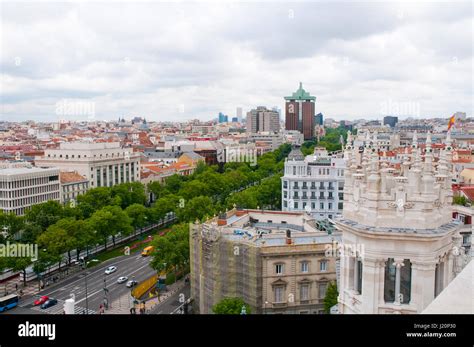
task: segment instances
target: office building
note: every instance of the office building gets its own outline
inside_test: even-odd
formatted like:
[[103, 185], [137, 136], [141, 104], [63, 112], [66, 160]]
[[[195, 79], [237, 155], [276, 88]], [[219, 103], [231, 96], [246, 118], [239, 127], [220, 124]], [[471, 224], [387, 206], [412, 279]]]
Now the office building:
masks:
[[270, 132], [279, 132], [280, 129], [279, 116], [278, 112], [271, 110], [269, 110], [265, 106], [260, 106], [248, 112], [246, 121], [247, 127], [247, 133]]
[[60, 202], [60, 190], [59, 169], [55, 168], [39, 168], [26, 165], [4, 164], [0, 169], [0, 209], [5, 213], [13, 213], [19, 216], [24, 215], [27, 209], [34, 205], [46, 202], [51, 200]]
[[89, 182], [89, 187], [93, 188], [105, 186], [109, 187], [118, 184], [128, 182], [140, 181], [140, 154], [134, 151], [130, 148], [122, 148], [118, 142], [91, 143], [79, 142], [73, 142], [69, 143], [61, 143], [59, 149], [46, 149], [44, 155], [35, 159], [36, 166], [41, 167], [56, 167], [63, 171], [76, 171], [82, 176], [86, 177]]
[[285, 105], [285, 130], [298, 130], [304, 134], [304, 140], [311, 140], [314, 136], [314, 126], [315, 104], [316, 97], [312, 96], [303, 89], [301, 81], [298, 90], [291, 95], [284, 98], [286, 102]]

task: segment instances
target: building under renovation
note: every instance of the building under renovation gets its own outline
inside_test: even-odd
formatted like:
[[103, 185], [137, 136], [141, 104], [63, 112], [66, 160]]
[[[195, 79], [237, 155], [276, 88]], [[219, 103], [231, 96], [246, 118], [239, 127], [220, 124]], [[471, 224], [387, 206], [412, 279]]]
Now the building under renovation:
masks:
[[253, 313], [323, 313], [323, 302], [328, 284], [336, 281], [336, 252], [331, 252], [340, 238], [340, 234], [319, 230], [317, 223], [308, 213], [253, 210], [238, 210], [234, 209], [202, 223], [191, 224], [190, 241], [191, 283], [191, 295], [194, 300], [195, 310], [203, 314], [212, 313], [212, 307], [225, 297], [240, 297], [251, 307]]

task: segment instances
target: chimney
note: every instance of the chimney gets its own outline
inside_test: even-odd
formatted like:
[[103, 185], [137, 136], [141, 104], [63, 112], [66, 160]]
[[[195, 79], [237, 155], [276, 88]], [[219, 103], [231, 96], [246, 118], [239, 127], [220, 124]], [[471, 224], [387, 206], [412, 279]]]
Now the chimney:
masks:
[[291, 230], [289, 229], [287, 229], [286, 232], [286, 244], [290, 245], [291, 244], [292, 244], [291, 234]]

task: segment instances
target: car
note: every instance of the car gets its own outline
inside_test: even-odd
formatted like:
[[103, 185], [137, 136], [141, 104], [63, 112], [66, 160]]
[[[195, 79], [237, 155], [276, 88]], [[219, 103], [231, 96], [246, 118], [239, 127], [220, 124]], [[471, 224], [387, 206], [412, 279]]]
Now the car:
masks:
[[106, 268], [105, 273], [106, 275], [107, 273], [107, 275], [112, 273], [116, 271], [117, 269], [117, 267], [115, 266], [110, 266]]
[[40, 306], [42, 310], [43, 309], [46, 309], [55, 305], [59, 302], [55, 299], [50, 298], [49, 300], [48, 300]]
[[131, 280], [127, 282], [126, 286], [129, 288], [130, 288], [138, 284], [139, 283], [135, 280]]
[[34, 306], [42, 305], [43, 304], [50, 299], [49, 298], [48, 296], [41, 296], [40, 298], [34, 301]]
[[117, 283], [120, 283], [118, 284], [126, 282], [128, 279], [128, 277], [124, 276], [122, 276], [118, 278]]

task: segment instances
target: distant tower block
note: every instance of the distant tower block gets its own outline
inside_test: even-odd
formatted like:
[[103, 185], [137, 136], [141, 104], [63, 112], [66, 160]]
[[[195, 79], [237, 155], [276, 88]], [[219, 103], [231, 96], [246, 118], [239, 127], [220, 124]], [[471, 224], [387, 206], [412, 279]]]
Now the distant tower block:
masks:
[[450, 157], [452, 148], [448, 146], [441, 151], [438, 163], [434, 162], [431, 145], [431, 134], [428, 134], [424, 151], [418, 146], [416, 133], [411, 146], [407, 147], [398, 164], [389, 162], [375, 142], [366, 141], [362, 149], [354, 148], [352, 136], [348, 136], [345, 152], [346, 162], [344, 189], [344, 207], [342, 216], [335, 218], [336, 227], [343, 232], [342, 242], [347, 248], [362, 245], [362, 252], [356, 254], [346, 251], [341, 260], [339, 313], [364, 313], [369, 314], [392, 313], [420, 313], [458, 273], [465, 262], [466, 257], [460, 249], [459, 224], [452, 219], [451, 165], [446, 158]]

